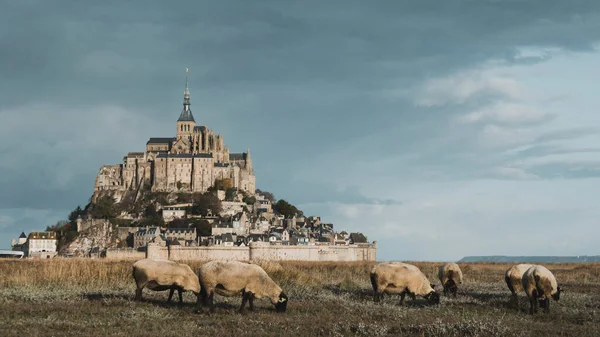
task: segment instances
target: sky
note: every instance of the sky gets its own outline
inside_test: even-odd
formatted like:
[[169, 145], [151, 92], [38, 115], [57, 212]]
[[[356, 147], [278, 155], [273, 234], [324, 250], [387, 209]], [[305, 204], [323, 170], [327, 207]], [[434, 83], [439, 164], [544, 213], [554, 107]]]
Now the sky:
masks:
[[600, 211], [595, 201], [600, 189], [600, 118], [597, 85], [600, 74], [600, 2], [591, 0], [462, 0], [376, 1], [343, 0], [287, 1], [105, 1], [92, 4], [79, 1], [3, 1], [0, 12], [0, 188], [0, 247], [8, 248], [21, 231], [41, 230], [67, 216], [70, 210], [89, 201], [100, 166], [120, 163], [128, 151], [143, 151], [148, 137], [172, 137], [182, 105], [186, 66], [189, 71], [192, 110], [197, 123], [220, 133], [233, 153], [251, 149], [258, 187], [294, 204], [308, 215], [319, 215], [338, 230], [362, 231], [370, 241], [377, 240], [377, 260], [455, 261], [467, 255], [598, 255]]

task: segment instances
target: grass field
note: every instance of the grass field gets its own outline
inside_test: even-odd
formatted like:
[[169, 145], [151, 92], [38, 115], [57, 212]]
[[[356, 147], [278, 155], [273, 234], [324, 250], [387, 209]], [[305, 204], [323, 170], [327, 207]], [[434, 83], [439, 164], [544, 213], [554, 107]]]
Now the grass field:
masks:
[[[503, 274], [510, 264], [472, 263], [459, 264], [466, 278], [456, 299], [442, 296], [440, 305], [430, 306], [420, 297], [414, 302], [407, 298], [405, 307], [398, 306], [398, 297], [385, 296], [382, 304], [373, 303], [369, 274], [373, 263], [264, 263], [263, 267], [290, 297], [287, 313], [278, 314], [267, 299], [256, 300], [257, 311], [240, 314], [236, 311], [242, 299], [216, 296], [217, 312], [211, 315], [205, 310], [198, 312], [195, 306], [195, 296], [184, 292], [184, 305], [166, 304], [168, 292], [152, 292], [145, 289], [143, 302], [134, 302], [135, 285], [131, 275], [132, 261], [54, 259], [49, 260], [0, 260], [0, 336], [212, 336], [270, 336], [293, 335], [318, 336], [383, 336], [387, 335], [446, 336], [600, 336], [600, 264], [548, 264], [564, 291], [559, 302], [552, 301], [549, 314], [527, 315], [528, 303], [521, 293], [519, 312], [509, 307], [509, 292], [503, 280]], [[415, 263], [439, 289], [440, 281], [435, 277], [438, 263]], [[197, 271], [202, 262], [189, 262], [190, 267]]]

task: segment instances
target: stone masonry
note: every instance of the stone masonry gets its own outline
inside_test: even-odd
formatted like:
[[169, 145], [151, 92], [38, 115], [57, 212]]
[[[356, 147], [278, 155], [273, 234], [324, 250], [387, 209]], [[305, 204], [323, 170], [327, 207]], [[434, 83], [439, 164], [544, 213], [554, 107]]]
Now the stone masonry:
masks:
[[183, 109], [176, 123], [176, 136], [164, 138], [149, 138], [144, 152], [129, 152], [123, 159], [123, 164], [101, 166], [94, 185], [95, 195], [104, 191], [136, 191], [144, 185], [149, 185], [153, 191], [161, 191], [204, 192], [213, 185], [217, 179], [230, 179], [233, 187], [254, 194], [256, 186], [255, 176], [249, 151], [241, 153], [230, 153], [229, 148], [224, 145], [223, 137], [215, 133], [206, 126], [202, 125], [197, 125], [191, 111], [190, 96], [186, 77], [186, 87], [184, 93]]

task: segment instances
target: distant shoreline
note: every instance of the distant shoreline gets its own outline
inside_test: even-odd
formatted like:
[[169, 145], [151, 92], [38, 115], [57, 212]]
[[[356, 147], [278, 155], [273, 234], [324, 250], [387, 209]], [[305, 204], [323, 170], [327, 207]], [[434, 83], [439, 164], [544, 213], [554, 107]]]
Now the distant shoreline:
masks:
[[542, 263], [585, 263], [600, 262], [600, 255], [592, 256], [581, 255], [579, 256], [498, 256], [466, 256], [457, 262], [503, 262], [526, 263], [531, 263], [535, 262]]

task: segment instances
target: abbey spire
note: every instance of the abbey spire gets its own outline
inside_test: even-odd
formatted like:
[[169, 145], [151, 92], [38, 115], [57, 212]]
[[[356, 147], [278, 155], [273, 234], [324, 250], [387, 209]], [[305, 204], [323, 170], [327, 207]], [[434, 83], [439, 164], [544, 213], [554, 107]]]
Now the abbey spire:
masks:
[[186, 68], [186, 83], [185, 87], [184, 96], [183, 108], [178, 120], [178, 122], [195, 122], [190, 106], [190, 94], [188, 86], [188, 68]]

